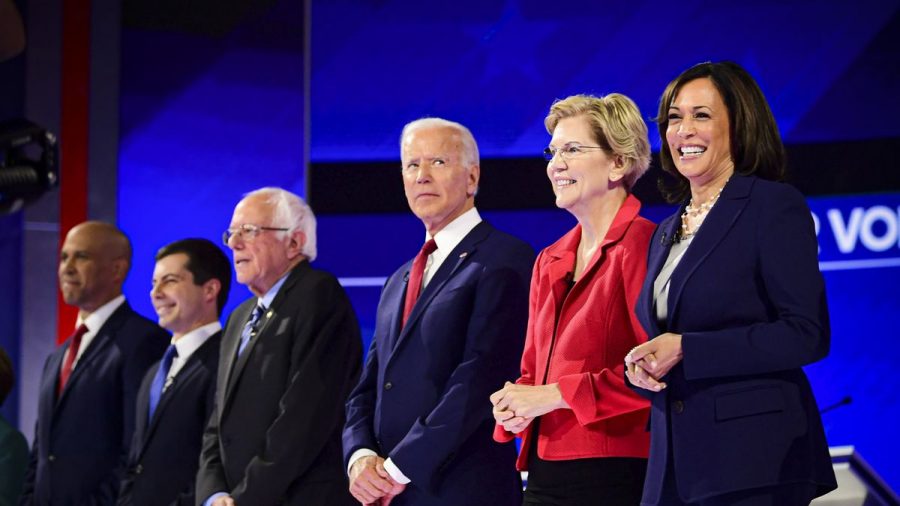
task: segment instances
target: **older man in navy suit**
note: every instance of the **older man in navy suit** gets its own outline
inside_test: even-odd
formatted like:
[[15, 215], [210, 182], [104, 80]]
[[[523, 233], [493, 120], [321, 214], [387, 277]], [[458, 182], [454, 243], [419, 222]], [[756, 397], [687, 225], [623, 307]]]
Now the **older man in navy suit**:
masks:
[[65, 303], [79, 308], [75, 332], [63, 345], [49, 356], [44, 367], [39, 392], [37, 420], [31, 458], [20, 505], [115, 505], [123, 467], [135, 425], [135, 399], [141, 380], [149, 366], [161, 357], [168, 335], [154, 323], [133, 311], [122, 294], [122, 285], [130, 268], [131, 249], [127, 237], [112, 224], [91, 221], [77, 225], [68, 232], [60, 253], [59, 274], [60, 287]]
[[492, 443], [493, 422], [488, 396], [517, 372], [525, 334], [529, 280], [535, 254], [529, 245], [496, 229], [481, 219], [473, 203], [480, 175], [477, 145], [471, 133], [463, 125], [436, 118], [427, 118], [407, 124], [401, 137], [402, 174], [409, 207], [426, 227], [425, 245], [415, 259], [399, 268], [385, 283], [378, 309], [375, 334], [360, 381], [348, 400], [343, 442], [352, 495], [362, 503], [433, 505], [485, 504], [498, 505], [521, 505], [521, 481], [515, 469], [516, 448], [511, 444], [499, 445]]
[[164, 246], [157, 254], [150, 295], [161, 326], [173, 333], [169, 347], [158, 364], [150, 368], [145, 376], [138, 395], [136, 414], [136, 427], [125, 477], [120, 491], [119, 506], [194, 506], [194, 484], [199, 461], [203, 432], [213, 408], [222, 328], [219, 318], [228, 296], [232, 274], [229, 260], [221, 249], [207, 239], [183, 239]]

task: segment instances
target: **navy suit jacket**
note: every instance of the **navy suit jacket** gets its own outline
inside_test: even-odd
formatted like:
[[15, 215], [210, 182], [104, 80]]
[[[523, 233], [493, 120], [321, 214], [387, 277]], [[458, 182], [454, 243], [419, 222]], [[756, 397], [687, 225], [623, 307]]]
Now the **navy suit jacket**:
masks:
[[521, 481], [515, 468], [516, 452], [514, 444], [497, 444], [492, 441], [494, 421], [488, 396], [517, 374], [527, 323], [528, 287], [535, 254], [529, 245], [482, 222], [467, 235], [442, 264], [423, 291], [401, 331], [401, 319], [411, 261], [402, 266], [386, 281], [378, 308], [375, 333], [360, 381], [347, 403], [347, 420], [343, 435], [345, 465], [354, 451], [365, 447], [391, 459], [412, 482], [391, 504], [440, 505], [480, 504], [503, 505], [521, 504]]
[[149, 366], [160, 358], [169, 341], [168, 335], [154, 323], [138, 314], [125, 301], [105, 322], [80, 358], [58, 400], [56, 392], [60, 367], [69, 342], [52, 352], [45, 363], [39, 391], [38, 414], [32, 451], [21, 505], [59, 506], [78, 505], [115, 505], [121, 477], [135, 425], [135, 399], [142, 379]]
[[152, 420], [148, 420], [150, 388], [159, 367], [159, 361], [147, 371], [138, 394], [136, 412], [137, 422], [126, 471], [119, 497], [119, 506], [194, 506], [194, 487], [203, 433], [213, 408], [221, 338], [221, 331], [208, 338], [189, 358], [173, 379], [173, 383], [163, 392]]
[[258, 331], [238, 357], [237, 352], [243, 329], [257, 303], [257, 298], [248, 299], [231, 313], [223, 334], [214, 410], [204, 434], [196, 485], [196, 504], [201, 505], [213, 492], [228, 492], [238, 504], [252, 506], [290, 505], [295, 506], [353, 506], [357, 504], [349, 493], [346, 476], [342, 469], [340, 434], [344, 419], [343, 405], [350, 390], [358, 378], [362, 355], [362, 347], [356, 318], [347, 296], [337, 279], [304, 261], [294, 267], [259, 323]]
[[637, 306], [638, 318], [651, 338], [667, 331], [682, 334], [683, 360], [663, 378], [669, 387], [651, 396], [651, 453], [642, 504], [658, 504], [668, 459], [673, 459], [675, 479], [682, 499], [690, 502], [732, 491], [789, 483], [808, 484], [823, 493], [836, 487], [817, 405], [802, 367], [828, 355], [830, 334], [824, 282], [818, 267], [816, 238], [811, 214], [802, 195], [789, 185], [735, 175], [724, 189], [670, 278], [667, 321], [661, 326], [657, 320], [653, 300], [653, 283], [668, 256], [674, 234], [680, 225], [681, 209], [659, 225], [650, 243], [647, 276]]

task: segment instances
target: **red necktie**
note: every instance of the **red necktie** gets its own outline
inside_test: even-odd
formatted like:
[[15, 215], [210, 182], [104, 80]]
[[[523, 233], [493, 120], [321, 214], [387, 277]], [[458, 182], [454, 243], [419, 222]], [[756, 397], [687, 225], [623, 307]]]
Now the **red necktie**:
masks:
[[71, 374], [72, 368], [84, 334], [88, 332], [88, 328], [83, 324], [81, 324], [70, 338], [70, 345], [66, 352], [62, 368], [59, 376], [58, 389], [58, 398], [63, 390]]
[[436, 250], [437, 246], [433, 238], [425, 243], [413, 262], [408, 281], [402, 322], [404, 326], [420, 294], [422, 287], [424, 271], [428, 256]]

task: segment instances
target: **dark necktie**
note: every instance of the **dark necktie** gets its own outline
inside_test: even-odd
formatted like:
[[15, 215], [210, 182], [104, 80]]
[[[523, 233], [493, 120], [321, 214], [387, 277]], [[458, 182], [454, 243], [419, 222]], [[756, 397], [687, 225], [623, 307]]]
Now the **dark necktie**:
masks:
[[60, 372], [58, 384], [57, 397], [60, 396], [71, 374], [75, 359], [79, 350], [82, 338], [88, 331], [87, 325], [81, 324], [76, 330], [69, 340], [69, 346], [64, 357], [63, 365]]
[[149, 395], [148, 423], [152, 418], [164, 390], [167, 377], [173, 361], [178, 355], [177, 349], [174, 344], [170, 344], [163, 355], [160, 365], [153, 379]]
[[428, 257], [431, 254], [438, 248], [433, 238], [425, 243], [413, 262], [408, 281], [402, 322], [404, 327], [421, 292], [423, 282], [424, 272]]
[[265, 308], [259, 303], [255, 308], [246, 324], [245, 325], [242, 331], [238, 352], [238, 357], [243, 352], [249, 341], [253, 336], [257, 330], [256, 326], [265, 310]]

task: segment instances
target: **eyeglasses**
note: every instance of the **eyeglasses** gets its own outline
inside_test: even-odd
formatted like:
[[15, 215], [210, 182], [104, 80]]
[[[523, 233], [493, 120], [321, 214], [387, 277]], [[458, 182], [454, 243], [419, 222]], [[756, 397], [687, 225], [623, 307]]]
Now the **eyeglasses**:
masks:
[[568, 144], [559, 149], [548, 147], [543, 150], [543, 158], [549, 162], [553, 160], [558, 153], [565, 162], [579, 156], [588, 150], [593, 149], [605, 149], [604, 147], [598, 146], [586, 146], [575, 144]]
[[230, 228], [223, 232], [222, 239], [225, 245], [228, 245], [229, 241], [234, 235], [244, 240], [251, 240], [256, 238], [262, 231], [289, 231], [289, 228], [268, 227], [251, 224], [244, 224], [236, 228]]

